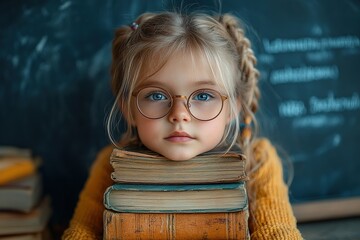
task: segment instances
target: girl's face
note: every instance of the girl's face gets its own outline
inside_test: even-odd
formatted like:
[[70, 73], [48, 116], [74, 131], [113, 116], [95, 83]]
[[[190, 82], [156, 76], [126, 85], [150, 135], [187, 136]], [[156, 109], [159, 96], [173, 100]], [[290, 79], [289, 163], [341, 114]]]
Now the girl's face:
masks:
[[[134, 119], [141, 142], [148, 148], [162, 155], [171, 160], [181, 161], [190, 159], [204, 152], [211, 150], [219, 144], [223, 136], [226, 125], [229, 121], [229, 111], [228, 100], [224, 100], [222, 110], [216, 118], [208, 121], [202, 121], [197, 119], [192, 116], [186, 106], [186, 101], [190, 94], [199, 89], [210, 89], [215, 90], [224, 95], [223, 88], [218, 85], [214, 79], [212, 72], [205, 58], [201, 55], [197, 55], [192, 58], [189, 54], [174, 54], [169, 60], [162, 69], [150, 77], [142, 81], [136, 90], [140, 90], [147, 86], [158, 87], [165, 90], [173, 96], [177, 95], [186, 96], [186, 100], [184, 97], [177, 97], [173, 99], [173, 104], [169, 111], [164, 117], [157, 119], [150, 119], [144, 116], [139, 110], [136, 105], [136, 101], [133, 101]], [[159, 101], [170, 98], [162, 93], [151, 89], [145, 92], [141, 99]], [[204, 101], [213, 96], [201, 93], [193, 95], [192, 99]], [[153, 110], [148, 113], [153, 114], [161, 108], [157, 107]], [[206, 117], [207, 112], [199, 114]]]

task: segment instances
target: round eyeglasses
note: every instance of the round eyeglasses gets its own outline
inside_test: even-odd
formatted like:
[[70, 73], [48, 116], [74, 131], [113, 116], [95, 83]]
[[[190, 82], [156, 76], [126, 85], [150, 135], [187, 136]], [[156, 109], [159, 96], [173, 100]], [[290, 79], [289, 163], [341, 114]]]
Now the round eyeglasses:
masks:
[[133, 96], [136, 97], [136, 103], [137, 107], [141, 114], [147, 118], [152, 119], [159, 119], [167, 115], [170, 111], [174, 103], [174, 99], [178, 98], [186, 100], [186, 107], [188, 111], [195, 119], [203, 121], [209, 121], [215, 119], [221, 112], [223, 108], [224, 102], [228, 97], [220, 94], [218, 91], [211, 89], [199, 89], [191, 93], [189, 97], [181, 95], [172, 95], [164, 89], [157, 87], [145, 87], [134, 93]]

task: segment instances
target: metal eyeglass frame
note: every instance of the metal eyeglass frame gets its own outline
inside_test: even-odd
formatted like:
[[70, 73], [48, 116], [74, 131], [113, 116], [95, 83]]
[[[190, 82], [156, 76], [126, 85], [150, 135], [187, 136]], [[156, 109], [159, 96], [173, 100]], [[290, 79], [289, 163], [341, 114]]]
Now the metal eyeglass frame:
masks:
[[[149, 119], [160, 119], [166, 116], [170, 111], [173, 106], [174, 100], [176, 98], [185, 99], [186, 103], [185, 107], [192, 117], [200, 121], [210, 121], [214, 119], [219, 116], [222, 111], [224, 105], [224, 101], [228, 99], [228, 97], [222, 94], [216, 90], [208, 88], [204, 88], [198, 89], [193, 92], [189, 95], [189, 97], [182, 95], [173, 95], [169, 93], [170, 92], [165, 89], [160, 87], [154, 86], [146, 86], [134, 92], [133, 92], [132, 96], [136, 98], [136, 104], [137, 108], [141, 114], [145, 117]], [[150, 117], [144, 114], [141, 110], [140, 105], [139, 107], [138, 95], [142, 90], [148, 88], [155, 88], [159, 89], [167, 94], [167, 96], [170, 96], [171, 98], [170, 106], [168, 111], [160, 117]], [[190, 100], [192, 95], [196, 93], [204, 90], [208, 90], [216, 92], [220, 96], [222, 101], [220, 110], [219, 111], [215, 116], [211, 118], [206, 120], [198, 118], [194, 116], [190, 109], [190, 105], [189, 100]]]

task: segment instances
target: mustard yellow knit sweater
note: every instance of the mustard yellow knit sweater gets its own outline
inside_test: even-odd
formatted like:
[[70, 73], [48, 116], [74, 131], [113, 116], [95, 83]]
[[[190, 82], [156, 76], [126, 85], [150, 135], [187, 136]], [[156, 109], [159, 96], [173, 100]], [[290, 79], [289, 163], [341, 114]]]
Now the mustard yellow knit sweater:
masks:
[[[254, 152], [255, 160], [260, 163], [259, 168], [250, 175], [251, 180], [249, 183], [249, 189], [255, 197], [252, 203], [250, 201], [250, 213], [249, 226], [251, 235], [251, 239], [273, 239], [290, 240], [302, 239], [301, 235], [296, 226], [296, 220], [294, 217], [288, 197], [288, 190], [283, 181], [282, 168], [280, 160], [275, 149], [267, 139], [259, 139], [254, 146]], [[93, 165], [88, 179], [80, 195], [79, 200], [69, 227], [64, 233], [62, 239], [66, 240], [71, 239], [102, 239], [103, 224], [102, 223], [102, 215], [104, 210], [103, 201], [103, 194], [106, 188], [113, 183], [109, 176], [112, 171], [109, 161], [110, 155], [112, 151], [112, 146], [108, 146], [101, 151]]]

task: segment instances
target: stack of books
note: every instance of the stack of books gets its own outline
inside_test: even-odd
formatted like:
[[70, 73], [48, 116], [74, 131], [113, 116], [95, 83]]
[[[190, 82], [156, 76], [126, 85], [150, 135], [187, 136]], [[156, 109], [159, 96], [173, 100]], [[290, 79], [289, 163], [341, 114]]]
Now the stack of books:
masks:
[[49, 199], [43, 196], [41, 175], [38, 171], [39, 162], [39, 158], [33, 157], [31, 151], [27, 149], [21, 149], [13, 147], [0, 147], [0, 240], [24, 239], [43, 239], [45, 228], [51, 212]]
[[200, 155], [188, 161], [170, 161], [160, 155], [146, 149], [126, 148], [124, 149], [114, 149], [110, 158], [110, 162], [114, 170], [110, 176], [115, 183], [104, 192], [104, 202], [105, 208], [103, 221], [104, 231], [104, 239], [238, 239], [249, 239], [248, 224], [248, 201], [245, 185], [247, 178], [245, 171], [245, 157], [238, 148], [224, 154], [221, 148]]

